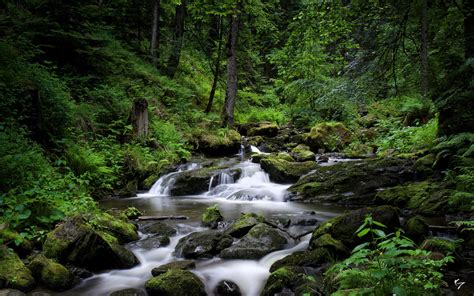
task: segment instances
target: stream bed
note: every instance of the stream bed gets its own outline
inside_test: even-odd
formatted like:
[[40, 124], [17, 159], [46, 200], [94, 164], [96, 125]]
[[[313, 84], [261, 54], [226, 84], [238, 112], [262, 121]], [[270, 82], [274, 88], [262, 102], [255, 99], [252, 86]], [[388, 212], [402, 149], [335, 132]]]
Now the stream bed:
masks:
[[[300, 218], [306, 215], [320, 222], [342, 213], [345, 209], [335, 205], [321, 205], [285, 202], [286, 189], [291, 185], [273, 183], [259, 165], [243, 159], [232, 166], [241, 170], [239, 178], [235, 180], [224, 172], [216, 175], [217, 182], [210, 181], [208, 191], [199, 195], [187, 196], [170, 196], [170, 190], [174, 184], [176, 175], [183, 172], [200, 168], [199, 164], [193, 163], [182, 166], [175, 172], [162, 176], [148, 192], [131, 198], [107, 200], [101, 203], [103, 209], [124, 209], [132, 205], [148, 216], [168, 216], [181, 215], [188, 216], [187, 220], [165, 221], [178, 230], [177, 235], [171, 237], [169, 245], [160, 248], [144, 249], [134, 242], [127, 245], [140, 261], [139, 265], [131, 269], [106, 271], [85, 279], [78, 286], [60, 295], [109, 295], [114, 291], [129, 288], [144, 289], [144, 284], [151, 276], [151, 270], [157, 266], [181, 259], [175, 257], [174, 250], [179, 240], [190, 233], [205, 230], [200, 224], [200, 218], [205, 209], [217, 203], [226, 221], [238, 218], [241, 213], [255, 213], [263, 215], [268, 219], [289, 218]], [[310, 238], [309, 234], [292, 244], [288, 244], [285, 249], [273, 252], [258, 260], [227, 260], [215, 258], [196, 261], [196, 268], [191, 270], [204, 282], [208, 295], [214, 295], [213, 291], [220, 280], [229, 280], [235, 282], [240, 288], [242, 295], [251, 296], [259, 295], [269, 275], [270, 266], [276, 261], [294, 252], [306, 249]], [[297, 234], [313, 229], [315, 226], [291, 226], [288, 231]], [[141, 240], [146, 239], [148, 234], [140, 233]]]

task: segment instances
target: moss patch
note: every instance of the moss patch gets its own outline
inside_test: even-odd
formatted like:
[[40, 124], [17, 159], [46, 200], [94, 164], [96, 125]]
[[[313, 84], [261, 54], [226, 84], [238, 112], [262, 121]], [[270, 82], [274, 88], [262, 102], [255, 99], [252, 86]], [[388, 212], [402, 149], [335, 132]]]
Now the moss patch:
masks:
[[223, 221], [223, 217], [220, 212], [219, 207], [217, 204], [213, 206], [206, 209], [206, 211], [202, 214], [201, 219], [201, 224], [206, 227], [215, 228], [217, 228], [219, 221]]
[[35, 285], [35, 281], [30, 270], [28, 269], [13, 250], [7, 248], [3, 246], [0, 246], [0, 285], [2, 285], [0, 288], [10, 288], [19, 290], [25, 292], [27, 292], [33, 289]]
[[350, 143], [352, 137], [351, 133], [342, 123], [338, 122], [326, 122], [317, 124], [313, 127], [306, 137], [306, 142], [313, 152], [317, 152], [321, 149], [325, 151], [340, 151]]
[[152, 278], [145, 283], [145, 288], [150, 296], [201, 296], [205, 296], [206, 294], [203, 284], [198, 277], [189, 271], [176, 269], [170, 269], [165, 273]]

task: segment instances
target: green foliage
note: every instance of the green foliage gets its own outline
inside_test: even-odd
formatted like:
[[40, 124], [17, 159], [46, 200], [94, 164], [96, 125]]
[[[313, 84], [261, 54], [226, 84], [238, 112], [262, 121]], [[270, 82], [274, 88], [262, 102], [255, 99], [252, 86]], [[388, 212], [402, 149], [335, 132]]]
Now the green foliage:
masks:
[[373, 294], [392, 294], [403, 295], [407, 294], [434, 295], [439, 294], [440, 287], [443, 282], [441, 268], [454, 259], [449, 255], [440, 260], [429, 259], [430, 252], [417, 249], [414, 242], [408, 238], [403, 236], [400, 230], [387, 235], [382, 229], [386, 227], [375, 220], [369, 215], [365, 219], [364, 223], [358, 228], [355, 234], [360, 237], [370, 236], [371, 240], [354, 248], [351, 256], [345, 260], [332, 266], [326, 273], [337, 283], [338, 291], [349, 289], [355, 289], [362, 293], [364, 291]]

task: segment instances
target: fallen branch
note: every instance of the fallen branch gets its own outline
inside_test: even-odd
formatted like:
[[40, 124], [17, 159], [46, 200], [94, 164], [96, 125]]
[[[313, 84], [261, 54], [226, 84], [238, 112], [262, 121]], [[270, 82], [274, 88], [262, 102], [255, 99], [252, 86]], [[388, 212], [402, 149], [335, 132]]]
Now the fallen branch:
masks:
[[139, 218], [138, 216], [138, 221], [142, 221], [157, 220], [186, 220], [189, 218], [186, 216], [140, 216]]

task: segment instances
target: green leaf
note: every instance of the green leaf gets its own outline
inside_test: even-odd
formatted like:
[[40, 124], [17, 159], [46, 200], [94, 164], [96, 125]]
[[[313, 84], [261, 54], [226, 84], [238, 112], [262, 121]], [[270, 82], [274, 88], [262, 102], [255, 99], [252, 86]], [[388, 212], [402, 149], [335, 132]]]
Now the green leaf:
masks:
[[372, 223], [377, 226], [385, 228], [387, 227], [383, 224], [377, 221], [373, 220]]
[[24, 211], [18, 215], [18, 219], [23, 220], [24, 220], [30, 217], [31, 213], [31, 210], [28, 209]]
[[369, 234], [370, 229], [368, 228], [366, 228], [364, 229], [356, 235], [359, 237], [362, 237], [366, 235], [368, 232]]
[[377, 236], [381, 238], [386, 236], [385, 232], [381, 230], [377, 229], [374, 229], [373, 231]]

